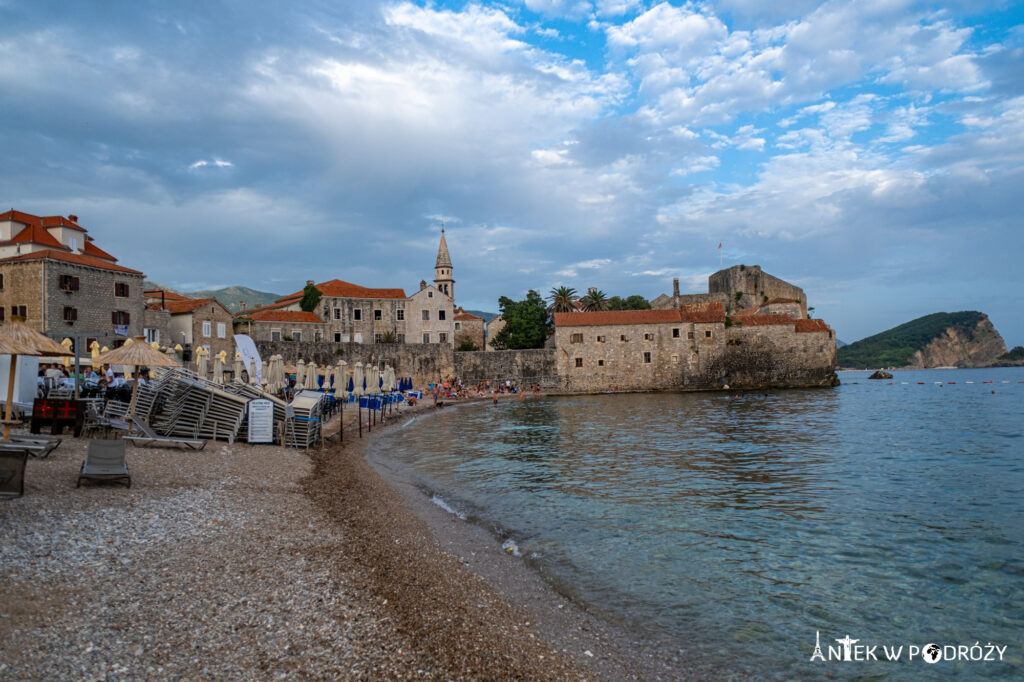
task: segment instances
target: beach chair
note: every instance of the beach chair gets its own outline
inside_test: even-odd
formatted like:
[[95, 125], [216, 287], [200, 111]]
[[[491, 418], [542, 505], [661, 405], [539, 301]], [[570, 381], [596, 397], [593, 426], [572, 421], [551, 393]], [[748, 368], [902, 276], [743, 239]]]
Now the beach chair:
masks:
[[89, 441], [86, 460], [82, 464], [76, 487], [80, 486], [82, 480], [107, 481], [116, 481], [125, 482], [130, 489], [131, 483], [131, 477], [127, 467], [126, 456], [126, 443], [122, 440], [100, 440], [94, 439]]
[[0, 499], [20, 497], [24, 492], [24, 472], [29, 453], [27, 449], [1, 448], [0, 453]]
[[133, 428], [139, 430], [143, 435], [139, 436], [125, 435], [122, 440], [131, 441], [133, 445], [145, 447], [150, 446], [172, 445], [184, 447], [193, 450], [202, 450], [208, 442], [207, 440], [199, 439], [158, 435], [145, 421], [138, 417], [132, 415]]
[[55, 449], [59, 446], [62, 441], [61, 437], [30, 434], [26, 435], [16, 434], [9, 435], [9, 443], [14, 446], [30, 448], [29, 452], [30, 456], [39, 459], [45, 458]]

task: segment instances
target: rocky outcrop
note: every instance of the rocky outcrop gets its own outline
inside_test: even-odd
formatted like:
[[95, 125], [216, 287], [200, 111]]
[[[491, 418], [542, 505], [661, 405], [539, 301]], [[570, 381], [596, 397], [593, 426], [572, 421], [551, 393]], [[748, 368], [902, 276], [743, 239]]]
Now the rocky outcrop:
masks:
[[914, 353], [909, 364], [912, 368], [960, 367], [980, 367], [989, 366], [1007, 351], [1005, 342], [987, 316], [983, 315], [973, 328], [950, 327], [930, 342], [922, 349]]
[[892, 379], [893, 375], [886, 371], [880, 369], [875, 371], [872, 375], [867, 378], [874, 380]]

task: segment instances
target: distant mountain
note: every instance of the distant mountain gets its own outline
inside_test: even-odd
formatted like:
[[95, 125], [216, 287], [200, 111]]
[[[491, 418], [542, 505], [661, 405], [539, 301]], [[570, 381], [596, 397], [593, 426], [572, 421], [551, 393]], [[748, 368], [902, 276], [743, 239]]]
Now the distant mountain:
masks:
[[836, 343], [837, 349], [842, 348], [848, 345], [850, 345], [843, 341], [838, 339], [837, 338]]
[[146, 280], [143, 285], [145, 290], [160, 289], [177, 293], [190, 298], [214, 298], [223, 304], [233, 313], [238, 312], [240, 307], [240, 302], [244, 301], [247, 308], [258, 307], [272, 303], [282, 296], [278, 294], [258, 291], [242, 286], [232, 286], [219, 289], [188, 292], [165, 286], [159, 283]]
[[489, 323], [493, 319], [499, 315], [496, 313], [485, 312], [476, 310], [466, 310], [466, 312], [477, 316], [483, 318], [485, 322]]
[[934, 313], [903, 324], [881, 333], [845, 346], [838, 350], [838, 363], [840, 367], [857, 368], [906, 367], [922, 368], [951, 366], [962, 367], [987, 366], [1007, 352], [1005, 343], [985, 314], [975, 311], [963, 311], [954, 313]]
[[274, 293], [257, 291], [243, 286], [231, 286], [220, 289], [189, 292], [181, 292], [186, 296], [193, 298], [202, 298], [211, 297], [215, 298], [231, 311], [236, 314], [240, 309], [240, 302], [245, 302], [246, 308], [252, 308], [270, 304], [277, 300], [282, 295]]

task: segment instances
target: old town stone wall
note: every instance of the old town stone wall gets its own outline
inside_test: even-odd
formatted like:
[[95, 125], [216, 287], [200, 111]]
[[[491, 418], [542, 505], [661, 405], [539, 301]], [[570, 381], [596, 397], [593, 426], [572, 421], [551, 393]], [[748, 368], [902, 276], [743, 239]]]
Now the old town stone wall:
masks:
[[559, 373], [555, 349], [533, 349], [529, 350], [519, 350], [455, 352], [455, 375], [467, 385], [489, 381], [493, 384], [509, 380], [518, 386], [528, 387], [535, 383], [540, 385], [541, 389], [547, 391], [563, 391], [565, 386], [563, 377]]
[[384, 361], [394, 367], [397, 377], [412, 377], [417, 388], [456, 375], [452, 346], [448, 344], [360, 344], [352, 343], [278, 342], [256, 340], [256, 346], [262, 358], [267, 359], [273, 354], [281, 354], [287, 362], [296, 363], [300, 359], [306, 362], [313, 361], [318, 365], [335, 364], [342, 358], [351, 366], [358, 361], [363, 363]]

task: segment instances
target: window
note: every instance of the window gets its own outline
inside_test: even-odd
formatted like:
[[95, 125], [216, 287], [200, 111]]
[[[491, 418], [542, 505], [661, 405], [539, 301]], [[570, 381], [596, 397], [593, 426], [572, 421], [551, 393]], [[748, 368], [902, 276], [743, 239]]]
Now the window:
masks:
[[578, 357], [576, 358], [575, 359], [575, 367], [578, 368], [582, 368], [583, 366], [583, 358]]
[[320, 342], [324, 339], [322, 337], [322, 333], [320, 330], [316, 330], [315, 332], [314, 330], [314, 341], [316, 342]]
[[687, 334], [687, 339], [689, 340], [693, 340], [694, 338], [694, 332], [692, 331], [688, 331]]
[[679, 356], [677, 354], [673, 354], [671, 357], [671, 361], [676, 364], [679, 360]]
[[576, 343], [583, 343], [583, 333], [573, 333], [570, 338], [570, 342], [575, 344]]
[[382, 320], [382, 310], [380, 309], [375, 309], [374, 312], [374, 320]]
[[299, 330], [293, 330], [292, 335], [293, 340], [296, 342], [301, 342], [302, 338], [302, 332]]
[[360, 321], [362, 318], [361, 311], [362, 313], [361, 309], [357, 308], [353, 310], [353, 320]]
[[454, 325], [454, 330], [456, 331], [460, 331], [461, 329], [461, 322], [455, 322]]
[[606, 337], [602, 335], [598, 335], [595, 340], [599, 343], [605, 343]]
[[341, 318], [341, 309], [339, 308], [334, 308], [334, 319], [336, 320], [340, 320]]
[[340, 343], [341, 341], [341, 334], [339, 333], [334, 333], [334, 342], [336, 343]]
[[598, 366], [604, 366], [605, 363], [603, 359], [599, 360], [598, 361]]
[[27, 307], [23, 305], [18, 306], [11, 306], [11, 313], [12, 317], [16, 316], [20, 316], [22, 318], [27, 318]]
[[381, 343], [383, 337], [382, 333], [375, 333], [374, 336], [374, 343]]
[[72, 252], [77, 252], [78, 248], [78, 241], [76, 237], [69, 237], [69, 246]]
[[649, 341], [653, 340], [653, 334], [649, 333], [645, 333], [643, 337], [645, 341]]
[[350, 341], [350, 336], [347, 334], [342, 334], [342, 342], [345, 343], [349, 343]]
[[625, 342], [627, 341], [627, 337], [624, 335], [620, 335], [620, 342]]
[[432, 291], [428, 291], [428, 298], [432, 298]]
[[211, 337], [212, 333], [212, 325], [210, 321], [202, 321], [202, 333], [203, 337]]
[[218, 322], [217, 325], [217, 334], [218, 338], [226, 338], [226, 323]]
[[73, 322], [77, 320], [77, 309], [73, 307], [65, 306], [63, 308], [63, 320], [66, 322]]
[[159, 343], [160, 338], [159, 329], [153, 328], [145, 328], [144, 331], [145, 335], [145, 339], [148, 344], [155, 343], [153, 342]]
[[130, 314], [126, 311], [112, 311], [112, 324], [117, 325], [126, 325], [130, 324]]
[[422, 313], [422, 320], [425, 321], [429, 321], [430, 319], [430, 311], [428, 310], [423, 310]]
[[126, 283], [115, 282], [114, 289], [115, 287], [115, 297], [129, 297], [129, 285]]
[[404, 321], [404, 309], [398, 309], [396, 312], [396, 320], [400, 321]]
[[2, 274], [0, 274], [0, 289], [1, 291], [4, 287], [4, 275]]
[[0, 322], [5, 321], [6, 315], [6, 308], [2, 307], [0, 307]]
[[673, 328], [672, 331], [672, 337], [675, 338], [679, 338], [680, 336], [680, 329], [678, 328]]
[[439, 342], [442, 343], [446, 343], [447, 341], [447, 333], [439, 333]]
[[281, 341], [281, 331], [279, 330], [272, 330], [271, 333], [271, 340], [275, 342], [277, 342]]
[[423, 336], [423, 343], [425, 344], [429, 344], [430, 342], [430, 334], [428, 333], [424, 333]]
[[78, 291], [80, 286], [80, 278], [69, 275], [61, 275], [59, 279], [60, 290], [68, 292], [73, 291]]
[[405, 343], [405, 334], [399, 333], [401, 334], [397, 334], [397, 343]]
[[354, 342], [358, 344], [362, 344], [362, 334], [357, 332], [354, 336]]
[[643, 354], [643, 362], [646, 363], [651, 363], [651, 352], [647, 351], [646, 350]]
[[712, 333], [710, 330], [706, 330], [705, 333], [705, 338], [710, 338], [712, 337]]
[[446, 312], [445, 310], [441, 310], [439, 311], [438, 312], [438, 320], [442, 321], [446, 320]]

